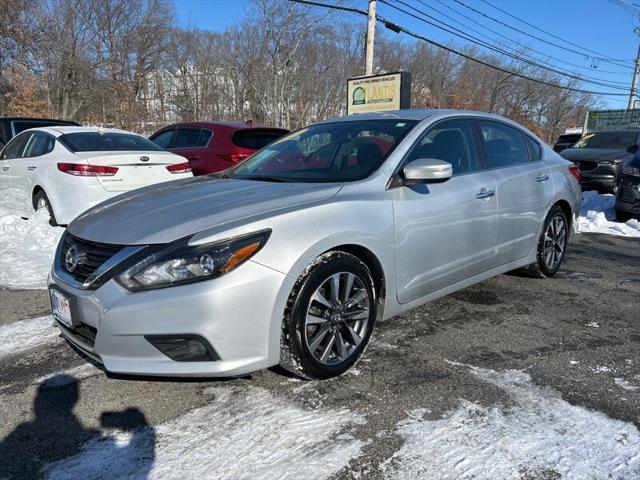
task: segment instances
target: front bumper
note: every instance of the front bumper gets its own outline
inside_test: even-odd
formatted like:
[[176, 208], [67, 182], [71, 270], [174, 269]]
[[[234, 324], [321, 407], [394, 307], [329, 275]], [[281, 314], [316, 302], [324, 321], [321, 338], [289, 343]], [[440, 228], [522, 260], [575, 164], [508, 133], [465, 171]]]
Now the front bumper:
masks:
[[625, 176], [620, 183], [616, 196], [615, 209], [635, 215], [640, 215], [640, 180], [635, 177]]
[[618, 164], [595, 164], [595, 167], [589, 170], [585, 170], [586, 163], [590, 164], [596, 162], [586, 162], [584, 163], [576, 163], [579, 167], [582, 178], [580, 183], [583, 190], [594, 189], [603, 189], [612, 190], [619, 184], [619, 168]]
[[[248, 260], [244, 265], [226, 275], [213, 279], [186, 285], [134, 293], [129, 292], [112, 279], [96, 290], [83, 290], [70, 286], [52, 272], [50, 276], [50, 287], [57, 289], [72, 299], [73, 330], [68, 328], [58, 322], [62, 335], [77, 348], [103, 364], [107, 370], [116, 373], [173, 376], [229, 376], [240, 375], [278, 364], [281, 321], [288, 291], [292, 288], [294, 280], [283, 274]], [[174, 361], [154, 346], [144, 336], [194, 335], [204, 338], [220, 357], [214, 361]]]

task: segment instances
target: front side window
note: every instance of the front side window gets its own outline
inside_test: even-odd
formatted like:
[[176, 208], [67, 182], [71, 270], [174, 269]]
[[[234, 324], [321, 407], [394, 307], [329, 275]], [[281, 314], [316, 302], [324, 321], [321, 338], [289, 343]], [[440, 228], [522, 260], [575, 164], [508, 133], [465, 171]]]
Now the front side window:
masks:
[[574, 144], [573, 148], [588, 148], [615, 149], [625, 150], [636, 143], [636, 132], [630, 131], [621, 131], [619, 132], [599, 132], [587, 134]]
[[150, 138], [150, 140], [160, 147], [164, 149], [169, 149], [174, 130], [169, 130], [163, 131]]
[[31, 136], [30, 132], [24, 133], [13, 138], [6, 146], [2, 152], [2, 155], [0, 156], [0, 160], [6, 160], [13, 159], [21, 157], [24, 150], [24, 146]]
[[482, 166], [474, 136], [472, 124], [469, 120], [450, 120], [438, 124], [429, 130], [413, 149], [407, 158], [407, 163], [420, 158], [431, 158], [446, 161], [452, 165], [454, 175], [469, 172], [481, 170]]
[[151, 141], [141, 136], [134, 134], [107, 132], [79, 132], [61, 135], [58, 139], [64, 146], [72, 152], [113, 151], [159, 151], [162, 149]]
[[417, 122], [410, 120], [356, 120], [310, 126], [279, 139], [229, 171], [225, 172], [226, 176], [237, 178], [280, 181], [303, 182], [344, 182], [364, 179], [379, 168], [393, 150]]
[[489, 168], [498, 168], [529, 161], [529, 153], [522, 133], [517, 129], [501, 123], [489, 121], [481, 120], [477, 123], [479, 123], [485, 146], [487, 157], [487, 161]]

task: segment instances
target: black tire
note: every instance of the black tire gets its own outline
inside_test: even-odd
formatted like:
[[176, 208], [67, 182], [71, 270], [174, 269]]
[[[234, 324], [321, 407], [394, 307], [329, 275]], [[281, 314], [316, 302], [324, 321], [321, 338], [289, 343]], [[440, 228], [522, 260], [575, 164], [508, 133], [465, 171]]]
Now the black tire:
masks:
[[40, 208], [46, 208], [49, 214], [49, 224], [52, 226], [58, 226], [51, 204], [45, 192], [40, 190], [33, 196], [33, 207], [35, 212]]
[[620, 222], [624, 223], [633, 218], [633, 215], [627, 212], [616, 209], [615, 208], [616, 219], [619, 223]]
[[[548, 278], [554, 276], [558, 271], [563, 263], [570, 233], [569, 229], [570, 227], [567, 217], [563, 209], [556, 204], [550, 211], [546, 217], [542, 231], [538, 240], [537, 249], [536, 262], [528, 266], [525, 270], [530, 275], [539, 278]], [[562, 251], [559, 259], [556, 264], [549, 265], [546, 255], [545, 249], [546, 241], [545, 239], [550, 225], [555, 219], [559, 219], [563, 223], [565, 234], [561, 245]]]
[[[291, 373], [306, 379], [326, 379], [341, 375], [357, 362], [366, 348], [375, 325], [377, 310], [377, 300], [372, 276], [367, 266], [355, 256], [344, 252], [335, 251], [322, 254], [307, 268], [297, 281], [290, 295], [283, 320], [281, 343], [280, 365]], [[337, 294], [339, 306], [333, 308], [317, 300], [319, 292], [322, 299], [334, 304], [333, 285], [326, 286], [337, 276], [338, 280]], [[367, 300], [363, 299], [349, 307], [347, 299], [360, 298], [366, 294]], [[319, 353], [328, 349], [329, 353], [324, 362], [317, 358]], [[308, 313], [312, 319], [322, 320], [318, 325], [306, 323]], [[313, 350], [310, 347], [318, 337], [324, 337]], [[325, 297], [329, 286], [331, 299]], [[367, 312], [363, 306], [365, 302], [368, 307]], [[322, 335], [323, 328], [329, 330]], [[361, 320], [354, 320], [356, 314]], [[347, 287], [351, 279], [351, 288]], [[360, 339], [358, 344], [356, 338]]]

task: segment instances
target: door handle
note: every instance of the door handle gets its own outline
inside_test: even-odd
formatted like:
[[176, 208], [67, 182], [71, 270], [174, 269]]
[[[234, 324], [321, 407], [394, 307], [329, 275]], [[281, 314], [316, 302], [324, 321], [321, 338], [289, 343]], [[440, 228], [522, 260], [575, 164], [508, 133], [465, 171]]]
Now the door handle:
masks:
[[30, 165], [32, 166], [27, 166], [27, 170], [30, 171], [32, 171], [36, 169], [38, 167], [36, 166]]
[[536, 182], [544, 182], [550, 179], [549, 175], [545, 174], [544, 174], [537, 177], [536, 178]]
[[495, 196], [495, 191], [493, 190], [488, 190], [484, 188], [483, 188], [476, 194], [476, 198], [479, 199], [488, 199]]
[[11, 167], [9, 166], [3, 166], [2, 169], [3, 171], [7, 171], [10, 170]]

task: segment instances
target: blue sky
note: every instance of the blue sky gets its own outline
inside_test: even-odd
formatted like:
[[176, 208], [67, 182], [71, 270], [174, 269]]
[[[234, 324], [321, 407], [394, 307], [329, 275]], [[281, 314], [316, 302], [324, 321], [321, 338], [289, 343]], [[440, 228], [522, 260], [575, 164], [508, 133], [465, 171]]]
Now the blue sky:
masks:
[[[635, 58], [640, 38], [632, 29], [639, 25], [638, 20], [611, 0], [487, 0], [494, 5], [513, 15], [575, 44], [612, 58], [629, 60]], [[415, 0], [403, 0], [417, 9], [454, 25], [472, 35], [488, 40], [480, 35], [500, 39], [499, 34], [539, 51], [530, 55], [540, 58], [555, 57], [543, 63], [584, 75], [594, 77], [609, 84], [614, 82], [630, 86], [632, 70], [600, 61], [596, 68], [592, 68], [593, 58], [579, 54], [541, 42], [490, 20], [452, 0], [422, 0], [442, 13], [429, 9]], [[175, 0], [178, 17], [182, 26], [214, 30], [220, 30], [241, 20], [246, 9], [250, 4], [249, 0]], [[465, 42], [450, 34], [412, 18], [378, 1], [378, 14], [388, 19], [440, 42], [454, 41], [460, 44]], [[547, 35], [513, 19], [480, 0], [459, 0], [464, 4], [523, 31], [562, 45], [562, 41]], [[605, 103], [611, 108], [626, 108], [627, 97], [605, 97]], [[353, 20], [362, 29], [366, 23], [359, 16], [342, 11], [339, 15]], [[615, 91], [610, 88], [584, 83], [583, 88], [600, 91]], [[350, 0], [348, 5], [367, 9], [367, 0]], [[396, 3], [397, 7], [416, 13], [401, 3]], [[476, 31], [464, 28], [463, 24], [472, 26]], [[448, 15], [458, 21], [445, 18], [442, 14]], [[560, 61], [572, 63], [583, 68], [572, 66]], [[333, 4], [336, 0], [322, 0]], [[633, 4], [633, 0], [624, 0], [629, 4]], [[461, 14], [474, 20], [464, 19]], [[630, 68], [632, 63], [624, 62]], [[491, 28], [493, 32], [488, 31], [485, 27]]]

